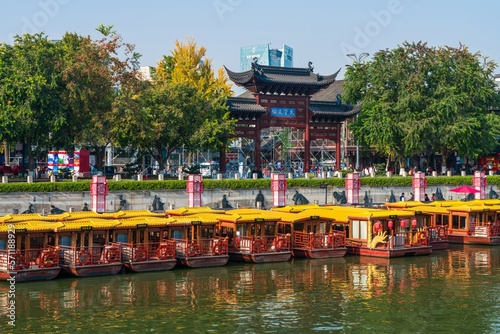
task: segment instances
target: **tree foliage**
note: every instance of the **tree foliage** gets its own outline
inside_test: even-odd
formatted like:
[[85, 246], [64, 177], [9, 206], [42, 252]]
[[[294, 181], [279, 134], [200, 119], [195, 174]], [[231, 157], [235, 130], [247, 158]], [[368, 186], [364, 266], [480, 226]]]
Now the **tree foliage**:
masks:
[[486, 59], [479, 53], [471, 53], [466, 46], [452, 47], [431, 47], [424, 43], [405, 43], [392, 50], [382, 50], [376, 53], [370, 62], [356, 63], [347, 68], [344, 86], [346, 99], [352, 103], [363, 103], [362, 110], [357, 119], [350, 125], [350, 129], [360, 142], [373, 147], [380, 153], [398, 158], [402, 158], [427, 151], [440, 152], [445, 159], [453, 152], [457, 152], [460, 156], [475, 158], [482, 154], [492, 152], [500, 134], [499, 117], [490, 110], [498, 105], [498, 94], [495, 90], [494, 77], [495, 63]]

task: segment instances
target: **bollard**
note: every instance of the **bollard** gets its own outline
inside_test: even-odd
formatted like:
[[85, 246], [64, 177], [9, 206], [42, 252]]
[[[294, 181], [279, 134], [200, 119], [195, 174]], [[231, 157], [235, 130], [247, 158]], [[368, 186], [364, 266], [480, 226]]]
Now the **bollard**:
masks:
[[308, 172], [304, 173], [305, 179], [310, 179], [310, 174], [311, 173]]
[[78, 175], [72, 175], [72, 182], [77, 182], [78, 180]]
[[27, 183], [33, 183], [33, 177], [31, 176], [27, 176]]
[[322, 179], [326, 179], [327, 177], [327, 172], [323, 171], [322, 173], [321, 171], [321, 177]]
[[257, 173], [253, 173], [252, 176], [253, 179], [256, 180], [258, 179], [258, 174]]
[[218, 173], [217, 176], [217, 180], [221, 180], [224, 178], [222, 176], [224, 175], [222, 173]]
[[74, 208], [73, 207], [69, 207], [69, 212], [74, 212]]
[[392, 173], [393, 172], [389, 171], [387, 172], [386, 173], [387, 178], [388, 177], [392, 177]]
[[141, 173], [137, 174], [137, 181], [143, 181], [143, 175], [144, 174]]
[[288, 178], [291, 179], [293, 178], [293, 173], [288, 173]]
[[337, 173], [337, 177], [339, 178], [343, 178], [343, 173], [339, 171]]
[[50, 182], [52, 182], [52, 183], [56, 182], [56, 176], [55, 175], [51, 175], [50, 178]]
[[494, 171], [492, 170], [489, 171], [489, 176], [494, 176]]
[[402, 176], [405, 177], [407, 177], [407, 172], [403, 170], [402, 172]]
[[2, 176], [2, 183], [8, 183], [8, 176]]
[[184, 179], [183, 172], [180, 172], [178, 175], [178, 180], [183, 180]]
[[121, 174], [118, 174], [114, 175], [114, 180], [117, 181], [121, 181]]
[[432, 174], [433, 177], [437, 177], [437, 171], [433, 171]]
[[466, 171], [461, 171], [461, 176], [466, 176]]
[[452, 176], [451, 171], [447, 171], [446, 174], [448, 176]]
[[164, 174], [158, 174], [158, 179], [159, 181], [163, 181], [164, 179]]
[[170, 210], [174, 210], [175, 208], [175, 203], [170, 203], [169, 208], [170, 206]]
[[239, 173], [235, 173], [234, 178], [235, 180], [239, 180], [240, 178], [240, 177]]
[[371, 171], [373, 172], [370, 172], [370, 177], [375, 177], [375, 172]]
[[258, 201], [259, 202], [256, 202], [258, 210], [259, 209], [263, 208], [262, 207], [262, 202]]

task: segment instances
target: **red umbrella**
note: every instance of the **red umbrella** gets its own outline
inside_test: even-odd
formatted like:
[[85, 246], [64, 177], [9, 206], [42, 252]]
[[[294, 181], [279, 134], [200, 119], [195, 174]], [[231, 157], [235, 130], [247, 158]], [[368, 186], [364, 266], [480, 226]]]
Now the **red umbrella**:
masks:
[[472, 187], [465, 185], [455, 188], [449, 190], [450, 192], [463, 193], [471, 194], [474, 193], [479, 193], [480, 191]]

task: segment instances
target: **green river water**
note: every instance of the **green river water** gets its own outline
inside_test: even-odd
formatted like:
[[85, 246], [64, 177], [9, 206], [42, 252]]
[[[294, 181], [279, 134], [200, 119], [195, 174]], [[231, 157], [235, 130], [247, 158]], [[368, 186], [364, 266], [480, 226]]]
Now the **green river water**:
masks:
[[176, 268], [172, 271], [142, 274], [125, 274], [91, 278], [61, 278], [45, 282], [19, 283], [15, 285], [15, 328], [10, 325], [6, 307], [13, 298], [9, 298], [9, 284], [0, 284], [0, 333], [500, 333], [500, 247], [452, 246], [446, 251], [437, 251], [429, 256], [392, 259], [364, 258], [353, 256], [337, 259], [314, 260], [294, 259], [288, 263], [258, 264], [231, 263], [225, 267], [194, 269]]

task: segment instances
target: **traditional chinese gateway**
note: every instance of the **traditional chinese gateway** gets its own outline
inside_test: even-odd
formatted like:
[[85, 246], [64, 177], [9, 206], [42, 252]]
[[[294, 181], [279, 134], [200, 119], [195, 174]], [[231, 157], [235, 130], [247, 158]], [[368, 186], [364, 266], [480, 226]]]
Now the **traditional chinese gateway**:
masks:
[[[321, 75], [313, 72], [312, 62], [308, 68], [289, 68], [269, 66], [263, 66], [254, 61], [250, 70], [239, 73], [233, 72], [226, 68], [229, 78], [237, 85], [244, 88], [248, 91], [237, 97], [229, 98], [227, 102], [232, 117], [237, 119], [236, 132], [236, 137], [252, 139], [254, 143], [254, 162], [256, 170], [261, 168], [261, 129], [274, 127], [283, 128], [290, 128], [303, 131], [304, 150], [303, 154], [304, 162], [304, 170], [310, 170], [311, 141], [319, 139], [329, 140], [335, 143], [336, 169], [340, 169], [341, 153], [341, 144], [340, 137], [341, 125], [345, 120], [359, 113], [361, 106], [351, 106], [342, 103], [341, 98], [342, 89], [341, 82], [336, 81], [338, 71], [330, 75]], [[222, 151], [220, 169], [225, 171], [225, 157]]]

